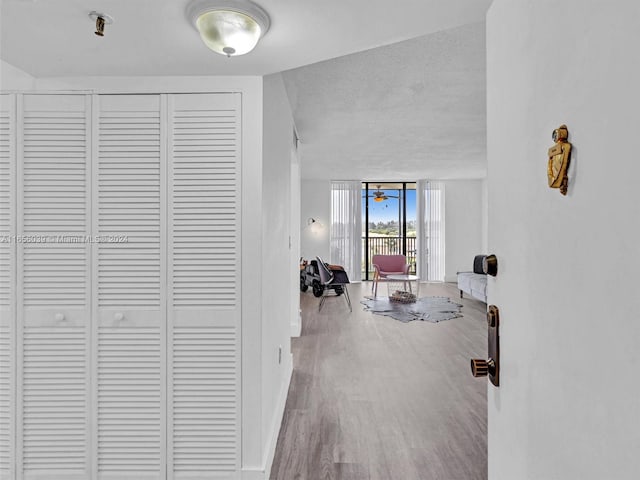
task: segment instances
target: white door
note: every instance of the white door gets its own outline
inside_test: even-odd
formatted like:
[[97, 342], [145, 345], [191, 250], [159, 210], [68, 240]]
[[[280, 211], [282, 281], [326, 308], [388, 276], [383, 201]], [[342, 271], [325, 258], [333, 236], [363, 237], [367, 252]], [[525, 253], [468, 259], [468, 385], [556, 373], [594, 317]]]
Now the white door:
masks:
[[95, 300], [94, 377], [96, 384], [94, 395], [97, 423], [94, 435], [96, 446], [96, 470], [100, 479], [137, 480], [165, 478], [166, 410], [166, 359], [166, 206], [165, 197], [166, 141], [161, 108], [165, 98], [158, 95], [103, 95], [94, 97], [94, 130], [93, 195], [95, 244], [93, 257]]
[[240, 94], [235, 94], [169, 95], [169, 208], [169, 246], [168, 330], [169, 432], [168, 472], [171, 479], [191, 478], [202, 479], [216, 477], [230, 478], [240, 471], [240, 242]]
[[[636, 480], [640, 474], [640, 316], [638, 312], [640, 259], [639, 151], [640, 69], [634, 59], [640, 42], [640, 8], [636, 2], [618, 2], [616, 10], [600, 2], [556, 1], [551, 12], [549, 2], [495, 0], [487, 17], [489, 250], [499, 258], [498, 277], [488, 279], [489, 302], [502, 309], [500, 388], [488, 387], [489, 475], [490, 480]], [[554, 143], [550, 134], [563, 123], [567, 125], [573, 146], [567, 196], [547, 186], [547, 151]]]
[[240, 190], [241, 100], [239, 94], [129, 95], [32, 95], [1, 95], [0, 100], [0, 404], [0, 474], [21, 479], [108, 480], [238, 478], [240, 474]]
[[17, 351], [18, 367], [17, 384], [17, 442], [18, 478], [56, 480], [84, 479], [90, 476], [90, 421], [89, 414], [90, 392], [90, 323], [91, 307], [90, 274], [90, 244], [84, 240], [90, 233], [90, 133], [87, 115], [89, 98], [82, 95], [27, 95], [18, 98], [18, 124], [22, 126], [17, 141], [18, 229], [17, 274], [18, 322]]
[[16, 211], [16, 162], [14, 161], [16, 145], [16, 131], [15, 124], [16, 108], [14, 95], [0, 95], [0, 478], [13, 478], [15, 468], [15, 395], [15, 368], [16, 364], [15, 351], [15, 305]]

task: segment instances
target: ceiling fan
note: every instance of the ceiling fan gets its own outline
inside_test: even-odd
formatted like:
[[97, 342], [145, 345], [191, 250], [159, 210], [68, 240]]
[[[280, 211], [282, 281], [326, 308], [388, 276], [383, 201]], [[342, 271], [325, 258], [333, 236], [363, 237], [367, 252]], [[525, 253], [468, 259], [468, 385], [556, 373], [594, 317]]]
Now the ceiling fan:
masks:
[[372, 195], [369, 195], [369, 198], [373, 198], [373, 201], [377, 202], [381, 202], [386, 200], [389, 198], [399, 198], [399, 196], [390, 195], [386, 195], [382, 190], [381, 192], [381, 185], [377, 185], [377, 190], [372, 192], [371, 191]]

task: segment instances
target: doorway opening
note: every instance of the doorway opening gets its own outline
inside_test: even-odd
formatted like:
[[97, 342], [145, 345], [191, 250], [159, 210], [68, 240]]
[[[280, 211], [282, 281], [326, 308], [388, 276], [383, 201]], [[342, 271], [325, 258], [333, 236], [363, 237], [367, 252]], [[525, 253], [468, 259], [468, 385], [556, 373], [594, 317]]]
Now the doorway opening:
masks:
[[416, 210], [416, 182], [386, 182], [362, 182], [362, 274], [362, 280], [371, 280], [373, 276], [372, 256], [378, 254], [404, 254], [407, 258], [407, 262], [411, 265], [410, 273], [415, 274], [417, 249], [416, 236], [417, 219]]

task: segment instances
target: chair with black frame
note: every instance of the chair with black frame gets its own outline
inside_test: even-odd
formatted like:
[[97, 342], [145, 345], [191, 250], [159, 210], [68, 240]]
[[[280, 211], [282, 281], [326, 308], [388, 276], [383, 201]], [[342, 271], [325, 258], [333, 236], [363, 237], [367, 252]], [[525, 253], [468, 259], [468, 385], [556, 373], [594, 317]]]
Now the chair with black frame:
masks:
[[317, 259], [320, 281], [324, 288], [321, 298], [318, 311], [320, 311], [328, 295], [329, 291], [333, 290], [335, 294], [334, 296], [340, 296], [344, 294], [344, 297], [351, 312], [352, 310], [351, 302], [348, 292], [347, 286], [350, 282], [346, 273], [341, 267], [330, 266], [323, 261], [320, 257], [316, 257]]

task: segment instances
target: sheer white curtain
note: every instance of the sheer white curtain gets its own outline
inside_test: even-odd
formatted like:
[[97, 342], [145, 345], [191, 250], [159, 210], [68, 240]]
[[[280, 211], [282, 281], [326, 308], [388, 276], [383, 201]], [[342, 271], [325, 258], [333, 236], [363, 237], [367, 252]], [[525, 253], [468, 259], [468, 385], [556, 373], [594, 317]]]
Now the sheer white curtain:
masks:
[[362, 197], [362, 183], [358, 181], [331, 181], [331, 213], [330, 236], [330, 263], [344, 266], [351, 282], [361, 281], [362, 259], [362, 217], [361, 213]]
[[422, 280], [435, 281], [444, 281], [445, 273], [445, 207], [444, 182], [420, 180], [417, 183], [417, 264], [418, 274]]

